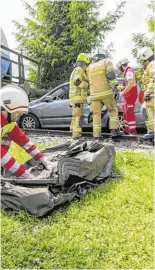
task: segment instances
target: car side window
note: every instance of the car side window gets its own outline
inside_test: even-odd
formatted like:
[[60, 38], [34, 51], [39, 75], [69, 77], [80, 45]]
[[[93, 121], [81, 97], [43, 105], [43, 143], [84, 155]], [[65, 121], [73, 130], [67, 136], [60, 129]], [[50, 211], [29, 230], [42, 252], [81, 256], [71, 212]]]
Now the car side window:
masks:
[[59, 98], [61, 98], [62, 95], [63, 97], [64, 91], [62, 87], [60, 89], [59, 87], [55, 93], [55, 95]]
[[69, 99], [69, 85], [66, 85], [64, 86], [58, 90], [57, 91], [55, 96], [60, 99], [63, 100]]
[[63, 85], [64, 94], [63, 92], [62, 98], [63, 100], [68, 99], [69, 99], [69, 85], [65, 85], [64, 87]]
[[52, 99], [55, 100], [58, 98], [61, 98], [61, 96], [63, 93], [64, 92], [62, 87], [57, 89], [53, 92], [51, 94], [50, 92], [48, 96]]
[[58, 99], [63, 100], [69, 99], [69, 84], [67, 85], [61, 86], [61, 87], [56, 89], [54, 92], [48, 93], [49, 94], [45, 97], [50, 99], [53, 100], [60, 100]]

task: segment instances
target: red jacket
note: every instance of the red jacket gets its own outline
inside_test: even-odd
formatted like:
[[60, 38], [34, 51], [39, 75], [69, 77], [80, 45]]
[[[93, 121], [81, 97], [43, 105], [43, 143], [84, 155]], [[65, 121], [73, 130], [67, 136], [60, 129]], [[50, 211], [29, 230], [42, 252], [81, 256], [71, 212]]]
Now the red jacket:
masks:
[[[21, 165], [16, 162], [16, 161], [8, 152], [9, 149], [12, 141], [13, 141], [20, 146], [25, 149], [27, 153], [37, 160], [38, 160], [45, 155], [39, 151], [36, 147], [30, 140], [28, 136], [26, 136], [24, 132], [19, 128], [17, 124], [15, 124], [15, 125], [11, 132], [8, 133], [4, 135], [1, 139], [1, 167], [3, 167], [7, 169], [12, 172], [15, 176], [21, 176], [25, 171], [25, 170], [24, 166]], [[1, 128], [2, 128], [8, 124], [8, 123], [1, 111]]]
[[133, 72], [135, 78], [136, 86], [133, 86], [128, 93], [127, 93], [123, 96], [127, 99], [128, 98], [133, 98], [133, 100], [136, 100], [138, 95], [137, 85], [137, 81], [135, 73], [131, 67], [127, 67], [127, 68], [124, 73], [124, 79], [123, 84], [124, 88], [125, 88], [127, 84], [126, 77], [127, 72], [129, 71]]

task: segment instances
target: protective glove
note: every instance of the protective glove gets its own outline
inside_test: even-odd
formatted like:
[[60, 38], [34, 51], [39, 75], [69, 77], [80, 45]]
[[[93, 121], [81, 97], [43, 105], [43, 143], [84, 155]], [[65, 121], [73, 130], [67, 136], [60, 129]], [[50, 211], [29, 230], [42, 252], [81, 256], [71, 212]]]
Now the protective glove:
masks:
[[144, 96], [144, 101], [146, 101], [147, 103], [147, 101], [151, 100], [152, 96], [151, 98], [151, 93], [146, 93]]
[[43, 158], [40, 158], [40, 162], [44, 165], [46, 169], [50, 171], [53, 167], [53, 166], [52, 162], [48, 161], [45, 157], [41, 157]]
[[36, 177], [30, 173], [30, 172], [26, 170], [22, 175], [21, 178], [28, 179], [34, 179]]

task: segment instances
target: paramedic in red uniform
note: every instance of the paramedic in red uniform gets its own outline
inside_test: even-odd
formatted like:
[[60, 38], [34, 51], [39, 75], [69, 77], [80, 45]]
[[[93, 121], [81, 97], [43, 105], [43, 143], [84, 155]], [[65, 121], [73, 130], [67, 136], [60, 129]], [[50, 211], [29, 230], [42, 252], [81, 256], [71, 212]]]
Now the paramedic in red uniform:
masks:
[[1, 117], [1, 167], [10, 171], [14, 176], [28, 179], [32, 179], [35, 177], [25, 169], [23, 165], [19, 164], [8, 152], [12, 141], [13, 141], [20, 146], [30, 155], [36, 160], [38, 160], [44, 165], [47, 170], [50, 170], [51, 166], [50, 162], [46, 160], [43, 153], [41, 153], [25, 134], [18, 126], [16, 123], [17, 119], [23, 115], [24, 113], [28, 113], [28, 98], [24, 90], [16, 86], [12, 85], [7, 85], [0, 89], [0, 95]]
[[133, 135], [137, 134], [136, 129], [136, 119], [134, 110], [135, 108], [136, 100], [138, 95], [137, 86], [136, 76], [134, 70], [129, 66], [128, 65], [129, 62], [128, 59], [124, 58], [125, 59], [120, 60], [118, 64], [117, 63], [117, 68], [124, 72], [124, 79], [123, 84], [121, 88], [121, 92], [120, 96], [123, 96], [124, 98], [123, 114], [124, 126], [124, 133]]

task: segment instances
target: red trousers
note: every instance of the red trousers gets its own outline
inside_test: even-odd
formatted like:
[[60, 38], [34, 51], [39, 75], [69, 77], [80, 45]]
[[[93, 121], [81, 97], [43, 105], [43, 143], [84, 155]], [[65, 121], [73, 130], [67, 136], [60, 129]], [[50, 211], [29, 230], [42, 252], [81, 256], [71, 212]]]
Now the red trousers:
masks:
[[134, 109], [135, 109], [135, 105], [137, 97], [133, 98], [129, 97], [124, 97], [123, 115], [124, 125], [124, 133], [130, 134], [134, 134], [138, 133], [136, 131], [136, 119]]

